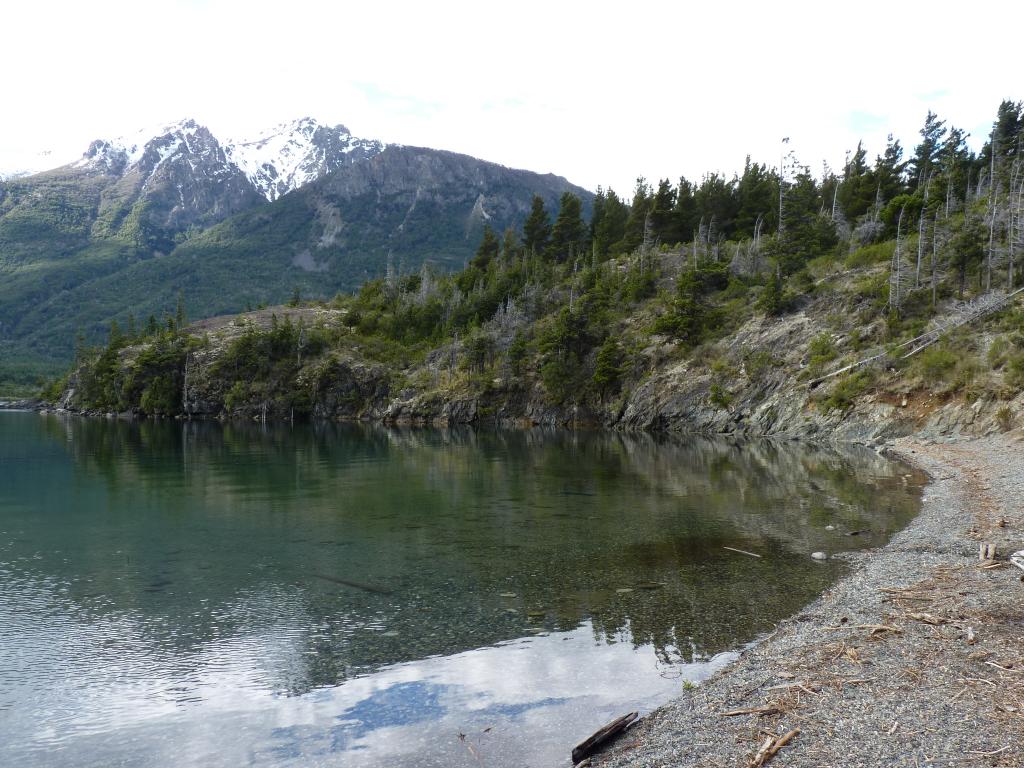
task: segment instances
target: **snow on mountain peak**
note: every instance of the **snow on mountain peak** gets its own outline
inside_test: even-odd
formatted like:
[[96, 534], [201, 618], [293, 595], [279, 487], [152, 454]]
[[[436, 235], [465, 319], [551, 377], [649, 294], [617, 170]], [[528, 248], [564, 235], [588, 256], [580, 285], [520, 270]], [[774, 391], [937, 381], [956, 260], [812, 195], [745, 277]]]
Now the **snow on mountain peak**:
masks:
[[230, 142], [226, 148], [229, 157], [268, 200], [272, 200], [346, 164], [373, 156], [385, 148], [381, 142], [355, 138], [344, 125], [324, 126], [312, 117], [304, 117], [293, 121], [279, 124], [252, 138]]
[[187, 119], [145, 127], [123, 136], [108, 140], [95, 140], [80, 159], [72, 164], [74, 167], [99, 171], [116, 175], [122, 174], [139, 163], [144, 157], [148, 148], [155, 145], [161, 162], [169, 156], [183, 143], [195, 143], [200, 132], [209, 133], [193, 119]]
[[[373, 157], [386, 148], [382, 142], [354, 137], [344, 125], [326, 125], [311, 117], [304, 117], [276, 125], [249, 138], [222, 143], [206, 128], [190, 118], [149, 126], [113, 139], [98, 139], [92, 142], [85, 153], [68, 165], [73, 168], [106, 175], [122, 176], [136, 169], [148, 181], [163, 164], [178, 158], [186, 159], [194, 171], [201, 165], [206, 176], [225, 177], [241, 172], [265, 199], [272, 201], [341, 167]], [[5, 173], [6, 178], [37, 173], [44, 169], [40, 166], [22, 173]]]

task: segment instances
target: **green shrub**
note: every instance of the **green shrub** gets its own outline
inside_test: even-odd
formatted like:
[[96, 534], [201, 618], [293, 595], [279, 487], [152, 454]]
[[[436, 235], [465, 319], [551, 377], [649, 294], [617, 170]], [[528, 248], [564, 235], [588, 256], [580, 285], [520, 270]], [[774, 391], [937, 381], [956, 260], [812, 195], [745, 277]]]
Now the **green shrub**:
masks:
[[1018, 391], [1024, 387], [1024, 353], [1017, 353], [1010, 357], [1005, 367], [1005, 379], [1007, 384], [1012, 388]]
[[836, 359], [838, 352], [834, 342], [830, 334], [823, 332], [810, 341], [808, 348], [808, 367], [809, 371], [812, 376], [819, 376], [824, 365]]
[[851, 268], [865, 267], [873, 264], [890, 262], [895, 250], [895, 241], [887, 241], [863, 246], [851, 252], [846, 258], [846, 265]]
[[781, 362], [768, 352], [763, 350], [755, 351], [749, 351], [744, 354], [743, 361], [744, 367], [749, 378], [753, 379], [757, 379], [775, 367]]
[[[979, 366], [971, 358], [961, 358], [957, 364], [951, 387], [951, 391], [966, 391], [974, 381], [976, 376], [979, 371]], [[977, 397], [972, 397], [971, 399], [977, 399]]]
[[995, 417], [997, 423], [1001, 430], [1005, 432], [1010, 430], [1012, 428], [1014, 419], [1014, 414], [1012, 410], [1009, 406], [1003, 406], [996, 412]]
[[987, 354], [987, 358], [989, 366], [992, 370], [997, 370], [1003, 367], [1009, 361], [1010, 343], [1004, 336], [998, 336], [992, 341]]
[[786, 293], [782, 280], [777, 272], [773, 272], [763, 289], [755, 305], [757, 309], [769, 316], [777, 316], [783, 314], [790, 309], [793, 298]]
[[168, 415], [180, 410], [182, 393], [175, 385], [170, 376], [155, 376], [143, 390], [140, 400], [140, 408], [148, 415]]
[[824, 398], [822, 402], [823, 409], [827, 413], [837, 410], [845, 411], [853, 405], [857, 397], [861, 395], [873, 382], [873, 375], [871, 371], [863, 370], [855, 373], [841, 377], [833, 387], [829, 395]]
[[44, 384], [39, 393], [39, 398], [50, 404], [55, 404], [60, 398], [67, 387], [69, 375], [65, 374], [64, 376], [56, 377], [50, 380]]
[[730, 393], [718, 383], [710, 385], [709, 402], [714, 406], [723, 410], [729, 410], [732, 400]]
[[945, 381], [957, 366], [958, 356], [944, 347], [932, 346], [919, 353], [916, 362], [917, 369], [927, 381]]

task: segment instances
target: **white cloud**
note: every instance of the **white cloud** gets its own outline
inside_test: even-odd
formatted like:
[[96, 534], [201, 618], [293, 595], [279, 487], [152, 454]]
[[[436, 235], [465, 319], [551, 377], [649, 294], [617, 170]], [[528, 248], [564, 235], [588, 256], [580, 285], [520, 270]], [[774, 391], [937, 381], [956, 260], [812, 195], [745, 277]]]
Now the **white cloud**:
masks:
[[0, 168], [13, 166], [45, 147], [74, 157], [95, 137], [121, 134], [141, 125], [193, 116], [222, 136], [245, 135], [266, 125], [308, 114], [346, 124], [357, 135], [456, 150], [519, 167], [558, 173], [591, 188], [608, 183], [627, 194], [636, 175], [698, 178], [705, 171], [739, 169], [747, 152], [757, 160], [775, 165], [781, 136], [789, 136], [801, 160], [817, 170], [824, 158], [836, 166], [862, 136], [873, 156], [890, 130], [911, 147], [928, 108], [968, 130], [985, 130], [1001, 98], [1019, 98], [1013, 24], [993, 22], [1009, 13], [990, 0], [963, 4], [864, 1], [855, 6], [819, 3], [636, 3], [386, 3], [171, 0], [162, 4], [99, 0], [89, 3], [19, 3], [5, 9], [5, 119], [0, 130]]

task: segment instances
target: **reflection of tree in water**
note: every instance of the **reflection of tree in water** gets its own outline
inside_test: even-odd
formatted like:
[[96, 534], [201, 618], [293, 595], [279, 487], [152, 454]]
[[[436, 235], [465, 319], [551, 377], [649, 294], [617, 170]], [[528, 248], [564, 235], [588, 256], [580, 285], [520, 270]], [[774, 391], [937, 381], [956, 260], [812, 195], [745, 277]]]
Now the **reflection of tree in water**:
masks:
[[[126, 511], [101, 515], [75, 532], [86, 553], [79, 563], [115, 610], [132, 610], [173, 631], [146, 628], [159, 642], [188, 651], [226, 633], [270, 633], [278, 626], [302, 626], [273, 676], [282, 689], [301, 692], [387, 663], [460, 651], [520, 636], [532, 629], [575, 629], [589, 617], [599, 642], [653, 643], [664, 660], [732, 649], [807, 602], [835, 576], [837, 565], [812, 563], [806, 555], [815, 549], [836, 549], [836, 536], [823, 528], [874, 531], [871, 536], [841, 542], [879, 544], [915, 510], [916, 486], [904, 483], [904, 469], [868, 452], [848, 452], [792, 444], [552, 431], [416, 430], [322, 423], [292, 427], [238, 424], [45, 419], [45, 430], [69, 449], [84, 484], [100, 476], [106, 508]], [[378, 586], [391, 594], [369, 592], [323, 576]], [[761, 560], [730, 553], [723, 546], [759, 551]], [[129, 566], [111, 568], [114, 548]], [[45, 560], [33, 567], [61, 569]]]

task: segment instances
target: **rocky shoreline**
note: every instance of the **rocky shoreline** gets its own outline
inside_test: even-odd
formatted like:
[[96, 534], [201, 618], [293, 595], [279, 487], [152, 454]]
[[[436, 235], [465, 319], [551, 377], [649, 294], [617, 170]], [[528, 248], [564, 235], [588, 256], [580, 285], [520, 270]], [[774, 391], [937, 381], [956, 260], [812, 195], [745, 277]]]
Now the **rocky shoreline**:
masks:
[[27, 399], [4, 400], [0, 400], [0, 410], [46, 410], [47, 404], [36, 398], [25, 398]]
[[[758, 766], [768, 764], [797, 767], [1023, 766], [1024, 752], [1024, 647], [1021, 642], [1024, 613], [1022, 573], [1006, 561], [1007, 554], [1024, 547], [1024, 491], [1016, 481], [1024, 475], [1024, 446], [1020, 433], [938, 444], [915, 437], [896, 440], [887, 450], [931, 475], [919, 517], [880, 550], [845, 555], [853, 570], [803, 612], [789, 619], [714, 679], [688, 690], [631, 729], [608, 752], [590, 759], [593, 766]], [[994, 563], [979, 562], [979, 543], [994, 543], [999, 554]]]

